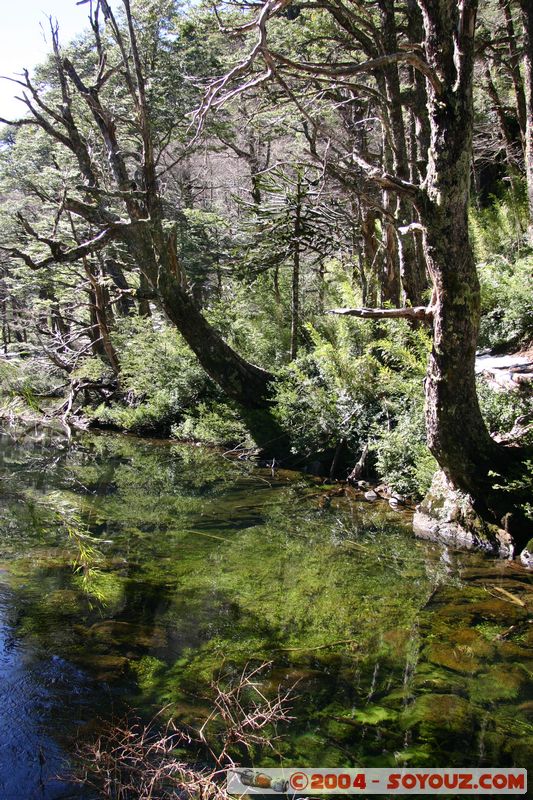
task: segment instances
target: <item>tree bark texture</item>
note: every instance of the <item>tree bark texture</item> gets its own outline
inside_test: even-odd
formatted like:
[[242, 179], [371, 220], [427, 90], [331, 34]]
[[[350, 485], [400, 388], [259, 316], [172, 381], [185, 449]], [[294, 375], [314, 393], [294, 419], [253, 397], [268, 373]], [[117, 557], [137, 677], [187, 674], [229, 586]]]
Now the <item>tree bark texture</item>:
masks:
[[530, 246], [533, 246], [533, 3], [529, 0], [520, 0], [524, 31], [524, 57], [523, 55], [526, 111], [526, 134], [525, 155], [529, 216], [528, 237]]
[[[466, 0], [460, 13], [456, 0], [419, 0], [424, 15], [426, 56], [438, 74], [444, 88], [439, 98], [429, 86], [429, 110], [431, 141], [426, 193], [420, 198], [419, 209], [424, 228], [424, 249], [434, 288], [432, 305], [434, 334], [426, 381], [426, 418], [428, 445], [446, 475], [456, 487], [479, 497], [486, 488], [488, 469], [497, 462], [499, 448], [489, 435], [481, 414], [475, 385], [475, 359], [480, 313], [480, 288], [468, 230], [468, 211], [473, 118], [472, 86], [476, 0]], [[457, 67], [455, 59], [455, 31], [460, 31], [461, 64]]]

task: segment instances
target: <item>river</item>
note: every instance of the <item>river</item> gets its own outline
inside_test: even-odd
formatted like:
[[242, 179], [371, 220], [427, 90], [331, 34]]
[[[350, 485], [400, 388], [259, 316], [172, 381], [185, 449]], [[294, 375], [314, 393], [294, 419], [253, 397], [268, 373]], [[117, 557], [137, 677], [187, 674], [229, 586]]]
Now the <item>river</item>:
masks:
[[259, 679], [265, 693], [297, 683], [290, 722], [280, 728], [276, 752], [256, 746], [251, 759], [255, 765], [342, 766], [527, 766], [533, 762], [533, 625], [533, 576], [516, 564], [453, 551], [413, 537], [409, 516], [354, 494], [321, 502], [323, 492], [310, 477], [287, 472], [270, 473], [204, 448], [109, 434], [81, 434], [69, 442], [55, 431], [29, 430], [0, 436], [1, 525], [0, 544], [0, 799], [21, 800], [96, 797], [92, 791], [69, 780], [76, 743], [90, 739], [109, 721], [133, 709], [145, 719], [161, 709], [197, 729], [212, 710], [213, 679], [225, 680], [248, 664], [270, 663]]

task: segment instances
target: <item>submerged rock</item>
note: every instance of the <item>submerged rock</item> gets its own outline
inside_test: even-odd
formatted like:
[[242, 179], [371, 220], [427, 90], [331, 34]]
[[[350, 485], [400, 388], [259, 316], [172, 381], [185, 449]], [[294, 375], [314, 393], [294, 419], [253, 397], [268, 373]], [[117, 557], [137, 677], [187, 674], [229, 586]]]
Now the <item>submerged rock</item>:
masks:
[[466, 696], [468, 693], [467, 689], [468, 683], [467, 679], [459, 674], [444, 668], [436, 666], [429, 662], [422, 662], [418, 667], [412, 683], [413, 690], [418, 693], [453, 694], [455, 695]]
[[128, 663], [128, 659], [124, 657], [112, 654], [95, 654], [85, 653], [78, 658], [78, 663], [90, 672], [93, 678], [98, 681], [109, 682], [119, 680], [127, 668]]
[[446, 643], [433, 643], [426, 649], [425, 654], [426, 659], [434, 664], [461, 674], [472, 675], [481, 671], [483, 667], [482, 664], [467, 647], [453, 647]]
[[104, 621], [93, 624], [89, 630], [89, 635], [100, 641], [115, 644], [125, 644], [133, 648], [160, 648], [165, 646], [166, 642], [166, 633], [164, 629], [158, 626], [151, 626], [123, 621], [111, 620], [104, 620]]
[[470, 696], [473, 701], [485, 705], [497, 701], [514, 700], [529, 686], [529, 679], [527, 669], [521, 665], [505, 664], [500, 664], [491, 667], [486, 673], [477, 676], [471, 687]]
[[423, 741], [438, 736], [441, 741], [449, 737], [470, 738], [472, 730], [475, 726], [475, 713], [469, 703], [463, 698], [453, 694], [429, 694], [420, 696], [405, 711], [401, 716], [401, 727], [405, 730], [416, 730]]

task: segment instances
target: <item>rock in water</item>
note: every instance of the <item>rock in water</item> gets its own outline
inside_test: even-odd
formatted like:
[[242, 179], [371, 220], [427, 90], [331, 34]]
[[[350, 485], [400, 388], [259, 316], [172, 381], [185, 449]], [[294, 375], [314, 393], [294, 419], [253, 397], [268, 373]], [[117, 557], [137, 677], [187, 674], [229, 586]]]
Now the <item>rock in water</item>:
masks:
[[512, 536], [501, 528], [482, 519], [474, 509], [470, 496], [450, 486], [443, 472], [436, 472], [430, 488], [421, 504], [417, 507], [413, 522], [413, 528], [416, 535], [464, 548], [483, 550], [507, 558], [513, 558], [515, 546]]
[[529, 569], [533, 569], [533, 539], [531, 539], [526, 546], [521, 552], [519, 557], [521, 562], [525, 567]]

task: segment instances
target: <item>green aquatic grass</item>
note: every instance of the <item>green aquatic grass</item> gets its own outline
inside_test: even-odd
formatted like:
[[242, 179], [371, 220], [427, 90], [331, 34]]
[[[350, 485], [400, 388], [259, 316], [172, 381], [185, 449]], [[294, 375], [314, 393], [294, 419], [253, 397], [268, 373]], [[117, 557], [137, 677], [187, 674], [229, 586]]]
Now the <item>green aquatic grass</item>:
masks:
[[[312, 481], [290, 473], [269, 474], [206, 449], [112, 435], [83, 435], [68, 448], [55, 442], [3, 443], [3, 483], [17, 486], [0, 511], [3, 524], [0, 551], [7, 581], [25, 600], [16, 633], [78, 665], [93, 681], [110, 686], [118, 705], [133, 705], [149, 715], [162, 706], [189, 724], [196, 725], [209, 714], [213, 681], [242, 669], [248, 663], [272, 662], [261, 680], [265, 693], [296, 684], [293, 717], [277, 745], [279, 752], [253, 751], [256, 764], [330, 765], [412, 766], [523, 765], [531, 755], [532, 727], [527, 705], [527, 681], [533, 650], [522, 629], [529, 612], [486, 591], [498, 580], [491, 563], [476, 555], [445, 555], [439, 547], [413, 538], [408, 518], [383, 504], [367, 504], [359, 497], [335, 498], [328, 508], [320, 508], [321, 489]], [[77, 526], [99, 555], [90, 581], [84, 581], [68, 526]], [[531, 584], [516, 573], [518, 592], [531, 592]], [[475, 580], [461, 580], [464, 567], [477, 569]], [[512, 624], [517, 626], [512, 636], [500, 637]], [[95, 718], [109, 710], [95, 707]]]

